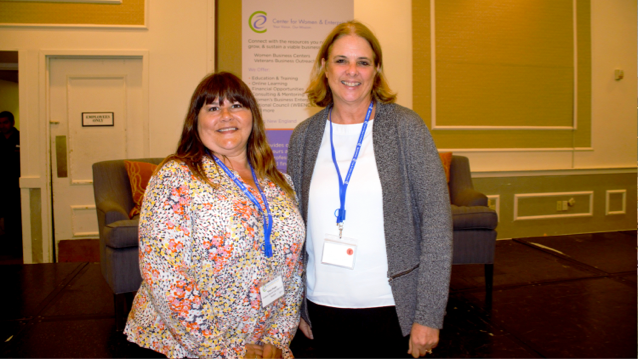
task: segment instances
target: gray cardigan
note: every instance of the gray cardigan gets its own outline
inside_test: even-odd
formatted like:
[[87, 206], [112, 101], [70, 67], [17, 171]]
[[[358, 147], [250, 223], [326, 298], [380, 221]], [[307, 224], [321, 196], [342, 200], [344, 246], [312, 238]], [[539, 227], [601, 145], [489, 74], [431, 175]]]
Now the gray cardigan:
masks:
[[[448, 295], [452, 257], [452, 225], [449, 196], [445, 176], [438, 153], [430, 134], [422, 119], [414, 111], [398, 105], [377, 103], [373, 129], [373, 146], [382, 189], [384, 225], [388, 265], [388, 276], [403, 334], [408, 335], [414, 322], [434, 328], [442, 328]], [[295, 129], [290, 140], [287, 166], [298, 194], [300, 210], [304, 219], [307, 220], [310, 185], [328, 114], [328, 107], [299, 124]], [[310, 323], [304, 299], [301, 316]]]

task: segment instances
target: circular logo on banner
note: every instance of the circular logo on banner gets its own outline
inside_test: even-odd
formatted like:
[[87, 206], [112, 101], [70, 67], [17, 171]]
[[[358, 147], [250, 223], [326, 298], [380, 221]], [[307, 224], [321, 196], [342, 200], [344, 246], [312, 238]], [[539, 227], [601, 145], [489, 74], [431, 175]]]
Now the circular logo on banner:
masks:
[[249, 18], [249, 25], [251, 29], [252, 30], [257, 33], [265, 33], [267, 30], [265, 26], [267, 19], [267, 13], [263, 11], [255, 11]]
[[347, 249], [347, 254], [349, 255], [353, 255], [354, 251], [353, 253], [353, 250], [350, 248]]

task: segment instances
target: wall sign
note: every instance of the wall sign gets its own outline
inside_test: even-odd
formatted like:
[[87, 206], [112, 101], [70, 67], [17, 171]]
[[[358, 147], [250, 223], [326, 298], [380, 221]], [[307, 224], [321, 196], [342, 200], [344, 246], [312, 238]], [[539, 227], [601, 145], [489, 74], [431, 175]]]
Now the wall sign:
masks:
[[114, 126], [114, 112], [82, 112], [82, 127], [107, 126]]
[[275, 153], [278, 168], [282, 171], [286, 170], [287, 147], [292, 130], [295, 126], [321, 109], [310, 105], [304, 93], [308, 85], [312, 66], [324, 39], [336, 25], [354, 19], [354, 0], [292, 1], [270, 0], [242, 0], [242, 79], [250, 87], [260, 106], [268, 134], [268, 140]]

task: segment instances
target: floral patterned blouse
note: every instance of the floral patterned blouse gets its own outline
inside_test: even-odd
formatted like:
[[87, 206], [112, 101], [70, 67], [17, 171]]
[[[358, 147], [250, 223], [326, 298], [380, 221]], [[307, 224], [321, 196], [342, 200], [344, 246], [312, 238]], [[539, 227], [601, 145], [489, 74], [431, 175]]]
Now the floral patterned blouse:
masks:
[[[271, 344], [281, 349], [285, 358], [292, 358], [289, 344], [296, 331], [303, 290], [301, 252], [305, 234], [305, 227], [294, 200], [267, 178], [258, 181], [267, 198], [273, 218], [271, 241], [274, 255], [268, 259], [264, 254], [263, 216], [258, 209], [226, 174], [207, 156], [204, 161], [204, 171], [217, 188], [196, 179], [185, 163], [170, 161], [163, 166], [149, 182], [142, 208], [139, 227], [139, 258], [143, 281], [134, 301], [125, 330], [128, 340], [171, 357], [202, 357], [233, 358], [245, 356], [245, 344]], [[262, 309], [259, 287], [278, 275], [282, 277], [285, 295]], [[245, 185], [260, 202], [265, 212], [259, 191]]]

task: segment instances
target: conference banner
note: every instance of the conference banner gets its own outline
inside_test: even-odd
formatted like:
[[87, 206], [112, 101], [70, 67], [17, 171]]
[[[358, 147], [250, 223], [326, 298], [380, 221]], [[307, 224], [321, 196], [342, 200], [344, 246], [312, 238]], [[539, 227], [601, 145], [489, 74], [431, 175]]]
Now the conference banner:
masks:
[[321, 109], [310, 105], [304, 93], [309, 83], [311, 69], [324, 39], [337, 24], [353, 19], [354, 13], [353, 0], [294, 1], [288, 0], [242, 0], [242, 77], [251, 89], [260, 105], [267, 130], [268, 140], [275, 154], [278, 168], [285, 172], [288, 142], [293, 129], [296, 125]]

